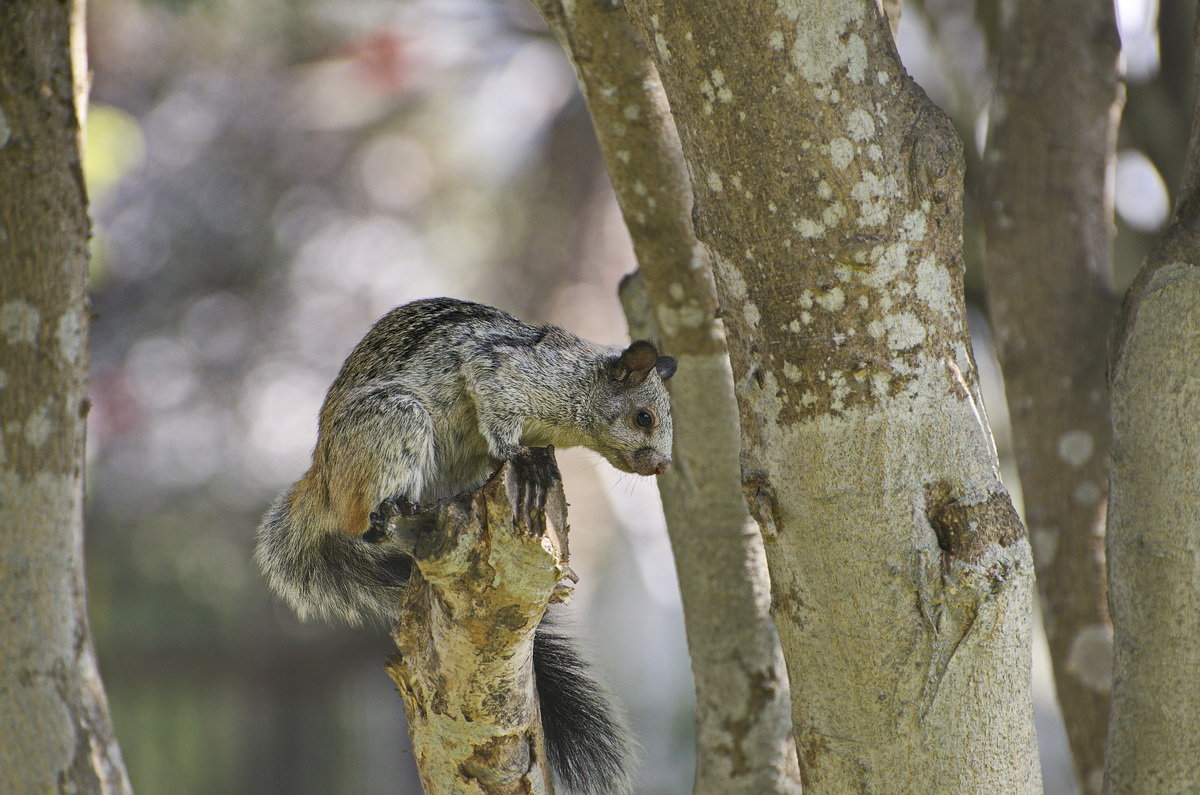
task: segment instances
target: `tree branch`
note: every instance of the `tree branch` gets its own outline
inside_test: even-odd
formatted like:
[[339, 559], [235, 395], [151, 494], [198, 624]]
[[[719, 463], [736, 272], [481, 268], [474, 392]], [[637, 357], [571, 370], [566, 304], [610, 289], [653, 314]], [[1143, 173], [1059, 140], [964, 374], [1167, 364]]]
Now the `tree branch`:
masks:
[[434, 529], [417, 543], [413, 575], [402, 599], [403, 616], [392, 633], [399, 654], [390, 658], [387, 669], [403, 697], [416, 760], [425, 792], [538, 793], [554, 792], [546, 757], [532, 666], [533, 635], [568, 568], [566, 504], [558, 481], [547, 492], [544, 515], [536, 511], [530, 523], [520, 516], [522, 486], [511, 464], [506, 464], [483, 487], [440, 508]]
[[621, 292], [632, 336], [657, 339], [681, 364], [670, 383], [675, 434], [672, 469], [658, 478], [679, 579], [697, 699], [697, 792], [798, 792], [799, 772], [791, 729], [788, 680], [768, 602], [769, 587], [761, 536], [752, 530], [741, 493], [737, 411], [707, 251], [696, 239], [691, 222], [692, 194], [679, 142], [655, 67], [622, 8], [605, 0], [533, 0], [573, 62], [641, 269], [636, 278], [624, 281]]

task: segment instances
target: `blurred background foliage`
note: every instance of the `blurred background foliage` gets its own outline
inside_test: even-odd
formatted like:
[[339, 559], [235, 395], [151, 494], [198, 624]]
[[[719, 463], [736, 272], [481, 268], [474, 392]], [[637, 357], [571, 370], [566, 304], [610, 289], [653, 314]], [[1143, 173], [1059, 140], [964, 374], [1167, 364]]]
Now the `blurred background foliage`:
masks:
[[[302, 625], [269, 596], [251, 561], [253, 530], [268, 501], [306, 469], [321, 400], [341, 361], [374, 319], [393, 306], [422, 296], [451, 295], [495, 304], [531, 321], [552, 321], [601, 342], [626, 340], [614, 287], [635, 265], [571, 70], [526, 0], [91, 0], [88, 47], [94, 78], [85, 160], [94, 218], [91, 414], [89, 419], [87, 549], [90, 604], [101, 662], [131, 780], [141, 793], [418, 793], [399, 701], [381, 666], [391, 647], [384, 629]], [[645, 756], [641, 792], [690, 793], [693, 764], [692, 691], [672, 562], [653, 483], [617, 473], [590, 453], [575, 451], [561, 457], [572, 512], [577, 631], [629, 711]], [[1120, 0], [1130, 88], [1116, 172], [1118, 284], [1124, 286], [1162, 222], [1182, 159], [1190, 116], [1192, 4], [1178, 0]], [[899, 46], [910, 71], [954, 118], [976, 164], [987, 122], [991, 4], [925, 0], [905, 7]], [[1039, 663], [1038, 710], [1048, 791], [1070, 792], [1070, 770], [1045, 666]], [[1002, 393], [980, 320], [976, 347], [1000, 452], [1009, 453]], [[981, 297], [972, 172], [968, 172], [968, 296], [978, 309]], [[1019, 492], [1011, 465], [1005, 479]]]

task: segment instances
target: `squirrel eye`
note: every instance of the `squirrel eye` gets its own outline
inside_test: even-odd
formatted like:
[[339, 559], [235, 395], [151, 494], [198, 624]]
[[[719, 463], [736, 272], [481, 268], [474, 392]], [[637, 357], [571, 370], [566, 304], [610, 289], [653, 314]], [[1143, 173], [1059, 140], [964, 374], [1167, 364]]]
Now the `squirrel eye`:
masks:
[[650, 428], [654, 423], [654, 416], [649, 411], [641, 410], [636, 413], [634, 418], [637, 425], [643, 428]]

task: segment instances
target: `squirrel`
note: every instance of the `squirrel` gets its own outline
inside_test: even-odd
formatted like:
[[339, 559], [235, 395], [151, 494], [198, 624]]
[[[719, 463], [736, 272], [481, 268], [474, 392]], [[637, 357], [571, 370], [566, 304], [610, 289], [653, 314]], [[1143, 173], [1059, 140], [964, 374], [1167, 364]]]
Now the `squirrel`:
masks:
[[[672, 421], [665, 382], [676, 371], [675, 359], [660, 355], [653, 343], [641, 339], [623, 349], [595, 344], [553, 325], [532, 326], [496, 308], [449, 298], [434, 298], [399, 306], [381, 318], [351, 352], [330, 388], [321, 410], [311, 468], [269, 507], [258, 530], [256, 558], [270, 586], [304, 618], [317, 617], [358, 623], [366, 616], [398, 621], [399, 596], [411, 573], [413, 541], [387, 529], [392, 516], [413, 516], [425, 506], [477, 488], [505, 461], [536, 467], [554, 459], [530, 448], [584, 446], [600, 454], [619, 470], [648, 476], [664, 472], [671, 462]], [[622, 721], [568, 639], [549, 630], [544, 620], [535, 634], [533, 659], [550, 767], [571, 791], [594, 793], [627, 791], [632, 748]]]

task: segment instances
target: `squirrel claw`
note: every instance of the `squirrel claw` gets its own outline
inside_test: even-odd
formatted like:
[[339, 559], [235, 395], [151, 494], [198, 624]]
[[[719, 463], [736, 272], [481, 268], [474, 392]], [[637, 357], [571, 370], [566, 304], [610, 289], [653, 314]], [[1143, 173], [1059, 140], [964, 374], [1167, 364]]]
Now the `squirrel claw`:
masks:
[[427, 507], [411, 502], [405, 498], [399, 498], [397, 501], [398, 508], [402, 516], [409, 518], [416, 516], [427, 511]]
[[373, 543], [380, 543], [387, 540], [394, 532], [397, 524], [396, 519], [409, 519], [422, 513], [425, 509], [404, 497], [392, 497], [381, 501], [368, 516], [369, 523], [368, 528], [362, 535], [363, 540]]
[[515, 514], [532, 532], [539, 532], [545, 520], [545, 505], [547, 492], [545, 487], [526, 481], [519, 483]]
[[514, 505], [514, 518], [524, 522], [529, 529], [541, 528], [544, 523], [546, 498], [551, 487], [561, 476], [553, 455], [553, 447], [528, 448], [522, 446], [517, 449], [510, 458], [517, 484], [517, 493]]

